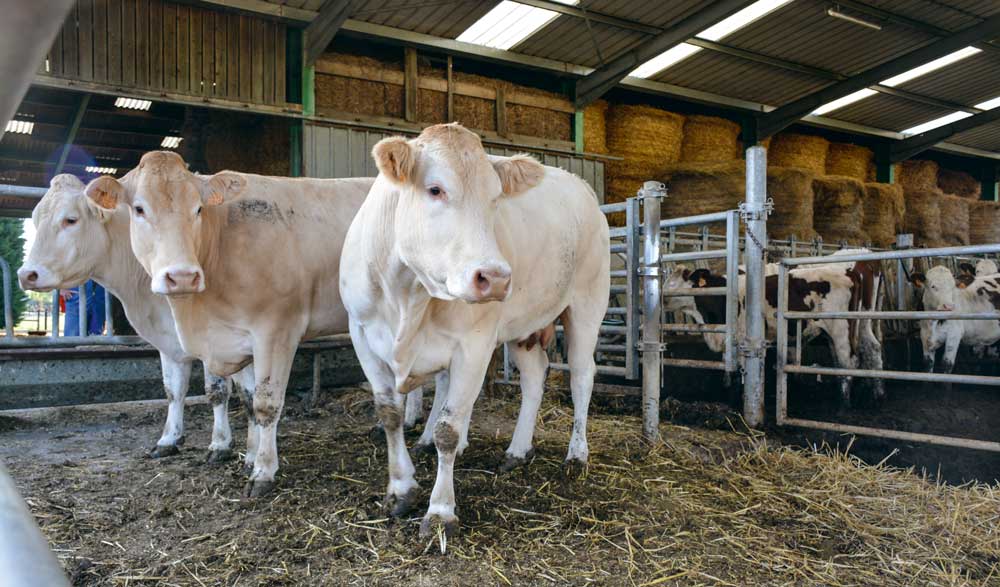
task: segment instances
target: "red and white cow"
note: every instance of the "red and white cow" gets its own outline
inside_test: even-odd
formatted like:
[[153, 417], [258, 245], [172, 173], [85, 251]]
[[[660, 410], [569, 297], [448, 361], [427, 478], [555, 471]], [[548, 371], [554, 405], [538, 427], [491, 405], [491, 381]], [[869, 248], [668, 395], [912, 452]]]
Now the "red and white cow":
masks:
[[[414, 468], [402, 436], [400, 394], [439, 372], [447, 373], [448, 392], [433, 431], [438, 457], [437, 477], [421, 528], [424, 535], [438, 522], [450, 533], [457, 529], [453, 475], [458, 444], [464, 435], [492, 353], [499, 343], [525, 340], [560, 316], [566, 333], [575, 419], [566, 461], [585, 463], [589, 453], [586, 437], [587, 414], [596, 367], [593, 356], [610, 289], [609, 229], [592, 190], [578, 177], [525, 156], [489, 157], [476, 135], [456, 124], [429, 126], [416, 139], [390, 138], [379, 142], [372, 151], [380, 174], [350, 229], [341, 260], [341, 293], [350, 317], [350, 329], [355, 348], [374, 393], [378, 413], [386, 432], [389, 460], [388, 499], [396, 516], [407, 512], [416, 496]], [[522, 407], [507, 457], [520, 460], [528, 455], [548, 363], [544, 348], [511, 345], [512, 356], [521, 373]]]

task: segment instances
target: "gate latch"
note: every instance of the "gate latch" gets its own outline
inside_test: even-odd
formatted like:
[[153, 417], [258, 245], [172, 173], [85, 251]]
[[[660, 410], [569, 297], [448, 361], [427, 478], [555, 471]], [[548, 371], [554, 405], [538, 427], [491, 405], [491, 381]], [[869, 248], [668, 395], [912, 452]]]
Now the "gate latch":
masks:
[[746, 202], [739, 203], [739, 211], [741, 218], [744, 222], [751, 221], [764, 220], [773, 212], [774, 206], [773, 199], [769, 198], [759, 207], [752, 207]]
[[660, 276], [660, 267], [657, 265], [653, 265], [649, 266], [642, 266], [638, 267], [636, 271], [639, 276], [643, 276], [656, 277]]

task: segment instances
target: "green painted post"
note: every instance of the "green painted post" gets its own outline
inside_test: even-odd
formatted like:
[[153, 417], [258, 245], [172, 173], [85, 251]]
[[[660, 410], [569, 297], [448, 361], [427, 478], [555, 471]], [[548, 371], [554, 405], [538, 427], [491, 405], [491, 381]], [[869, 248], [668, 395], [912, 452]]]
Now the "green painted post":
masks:
[[304, 122], [297, 119], [292, 119], [290, 129], [290, 177], [301, 177], [303, 174], [303, 140]]
[[575, 151], [578, 153], [584, 153], [584, 114], [582, 110], [577, 110], [574, 115], [574, 129], [573, 133], [575, 145]]
[[303, 115], [308, 117], [315, 116], [315, 66], [303, 67], [302, 80], [302, 95]]

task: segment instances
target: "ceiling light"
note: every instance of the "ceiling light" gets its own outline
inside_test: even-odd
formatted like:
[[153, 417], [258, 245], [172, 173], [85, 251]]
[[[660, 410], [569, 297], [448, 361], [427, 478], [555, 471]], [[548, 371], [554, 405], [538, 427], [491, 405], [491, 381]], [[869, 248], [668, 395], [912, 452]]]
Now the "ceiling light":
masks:
[[[728, 17], [695, 35], [695, 37], [711, 41], [717, 41], [763, 17], [793, 0], [759, 0]], [[648, 78], [700, 51], [701, 48], [683, 42], [660, 54], [636, 68], [629, 75], [633, 77]]]
[[993, 108], [1000, 107], [1000, 95], [998, 97], [985, 101], [975, 105], [975, 108], [982, 110], [992, 110]]
[[115, 102], [115, 106], [120, 108], [147, 111], [151, 108], [152, 102], [148, 100], [144, 100], [124, 97], [118, 97]]
[[876, 30], [882, 30], [882, 26], [880, 24], [868, 21], [861, 18], [849, 15], [842, 12], [835, 8], [830, 8], [826, 11], [829, 16], [837, 18], [856, 24]]
[[161, 143], [161, 148], [173, 149], [177, 148], [180, 144], [182, 140], [182, 137], [172, 136], [165, 136]]
[[33, 131], [34, 123], [28, 121], [12, 120], [7, 123], [6, 132], [16, 133], [30, 135]]
[[877, 93], [876, 91], [866, 88], [825, 104], [812, 112], [813, 115], [821, 115], [848, 105], [866, 98]]
[[[456, 40], [504, 50], [510, 49], [534, 33], [559, 16], [559, 13], [506, 0], [496, 6], [459, 35]], [[577, 5], [580, 0], [554, 0], [562, 4]]]
[[85, 169], [87, 173], [107, 175], [113, 175], [117, 174], [118, 169], [110, 167], [88, 166]]
[[970, 112], [958, 111], [938, 118], [908, 129], [902, 131], [901, 134], [906, 135], [916, 135], [974, 115]]

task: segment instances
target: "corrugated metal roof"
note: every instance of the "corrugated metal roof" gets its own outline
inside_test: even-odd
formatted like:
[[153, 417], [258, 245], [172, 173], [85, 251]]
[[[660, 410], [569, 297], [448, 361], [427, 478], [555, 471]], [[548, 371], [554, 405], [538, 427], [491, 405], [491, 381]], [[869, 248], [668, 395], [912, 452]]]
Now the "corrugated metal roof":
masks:
[[1000, 54], [991, 52], [983, 52], [904, 84], [900, 88], [917, 93], [970, 106], [995, 97], [1000, 96]]
[[[455, 38], [500, 2], [497, 1], [466, 2], [451, 0], [444, 0], [417, 2], [410, 0], [368, 0], [352, 15], [354, 19], [372, 23], [445, 38]], [[322, 0], [307, 0], [313, 2], [322, 4]]]
[[893, 131], [901, 131], [950, 113], [951, 110], [939, 108], [884, 94], [878, 94], [827, 114], [831, 118]]
[[1000, 122], [995, 122], [990, 124], [984, 125], [949, 138], [949, 142], [994, 152], [1000, 151]]
[[942, 28], [953, 31], [974, 25], [980, 19], [1000, 12], [1000, 4], [995, 0], [950, 0], [946, 2], [939, 0], [867, 0], [868, 4], [912, 19], [930, 23]]

